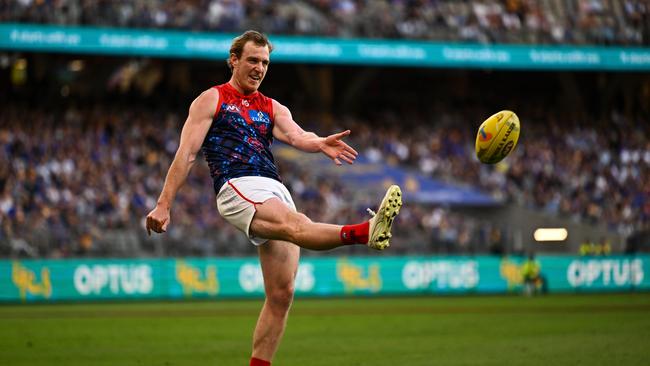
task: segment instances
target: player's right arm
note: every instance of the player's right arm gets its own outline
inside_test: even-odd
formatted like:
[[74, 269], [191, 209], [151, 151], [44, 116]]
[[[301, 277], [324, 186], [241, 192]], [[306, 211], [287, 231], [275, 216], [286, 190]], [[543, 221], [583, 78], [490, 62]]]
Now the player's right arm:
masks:
[[193, 101], [189, 109], [189, 113], [182, 129], [179, 146], [167, 174], [164, 185], [156, 206], [146, 217], [146, 226], [148, 234], [152, 231], [159, 233], [165, 232], [170, 222], [170, 214], [171, 206], [178, 191], [185, 181], [196, 159], [197, 154], [211, 125], [214, 114], [219, 101], [219, 93], [215, 87], [205, 91]]

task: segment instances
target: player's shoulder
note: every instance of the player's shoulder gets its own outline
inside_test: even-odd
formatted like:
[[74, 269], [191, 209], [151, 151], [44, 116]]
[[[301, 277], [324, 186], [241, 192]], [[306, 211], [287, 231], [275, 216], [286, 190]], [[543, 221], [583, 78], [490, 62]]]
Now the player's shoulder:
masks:
[[270, 97], [272, 107], [274, 112], [277, 113], [286, 113], [290, 112], [288, 107], [284, 105], [275, 99], [271, 98]]
[[288, 108], [285, 106], [277, 100], [273, 98], [268, 98], [271, 102], [274, 108]]
[[190, 108], [199, 111], [203, 110], [214, 111], [219, 101], [219, 97], [220, 95], [218, 89], [213, 87], [205, 90], [193, 101]]
[[200, 98], [209, 100], [214, 99], [218, 99], [221, 93], [218, 87], [212, 87], [210, 88], [205, 90], [201, 93], [197, 99]]

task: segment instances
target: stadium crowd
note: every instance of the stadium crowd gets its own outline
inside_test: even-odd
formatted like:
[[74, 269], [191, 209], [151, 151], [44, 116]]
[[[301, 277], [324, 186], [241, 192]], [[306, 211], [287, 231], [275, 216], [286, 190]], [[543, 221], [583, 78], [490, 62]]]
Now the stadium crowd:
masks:
[[[141, 107], [99, 106], [53, 110], [4, 105], [0, 120], [0, 255], [42, 257], [111, 256], [235, 255], [252, 253], [253, 248], [242, 235], [220, 218], [217, 212], [207, 167], [203, 162], [196, 167], [178, 197], [172, 212], [173, 223], [167, 235], [147, 237], [143, 228], [143, 218], [154, 204], [175, 150], [183, 115], [170, 111]], [[474, 128], [463, 128], [466, 117], [447, 112], [432, 124], [421, 121], [409, 126], [392, 121], [389, 112], [379, 125], [350, 116], [341, 122], [354, 131], [352, 142], [367, 159], [403, 166], [440, 179], [477, 185], [501, 199], [576, 220], [607, 224], [611, 229], [625, 236], [650, 227], [650, 127], [645, 119], [635, 120], [614, 111], [605, 125], [560, 122], [551, 115], [524, 111], [529, 117], [525, 139], [504, 163], [493, 167], [478, 164], [473, 153]], [[455, 213], [444, 207], [433, 207], [423, 204], [404, 205], [392, 249], [397, 253], [469, 253], [502, 252], [503, 237], [510, 234], [496, 225]], [[354, 222], [365, 216], [365, 208], [377, 204], [374, 192], [360, 193], [324, 173], [285, 159], [278, 159], [284, 181], [293, 193], [299, 209], [315, 220], [339, 223]], [[349, 247], [349, 252], [368, 254], [367, 248]], [[603, 133], [605, 128], [617, 133]]]
[[284, 1], [262, 0], [190, 0], [174, 1], [152, 0], [48, 0], [0, 0], [0, 21], [141, 28], [163, 28], [228, 32], [239, 32], [246, 29], [256, 29], [273, 34], [319, 35], [324, 36], [417, 39], [496, 43], [589, 44], [650, 45], [650, 5], [644, 0], [437, 0], [298, 0]]
[[550, 111], [523, 111], [526, 118], [526, 131], [513, 155], [495, 167], [477, 164], [473, 156], [474, 130], [456, 122], [469, 120], [460, 113], [455, 116], [448, 112], [432, 129], [425, 123], [419, 123], [414, 126], [405, 126], [396, 120], [381, 129], [371, 128], [369, 123], [357, 123], [352, 128], [361, 138], [356, 145], [369, 147], [364, 153], [376, 160], [392, 161], [402, 166], [410, 166], [425, 174], [449, 180], [477, 184], [495, 196], [517, 204], [580, 221], [607, 224], [608, 228], [626, 236], [642, 228], [648, 228], [650, 223], [650, 127], [646, 117], [629, 118], [615, 111], [611, 111], [610, 122], [603, 125], [585, 121], [569, 123], [565, 120], [561, 121]]

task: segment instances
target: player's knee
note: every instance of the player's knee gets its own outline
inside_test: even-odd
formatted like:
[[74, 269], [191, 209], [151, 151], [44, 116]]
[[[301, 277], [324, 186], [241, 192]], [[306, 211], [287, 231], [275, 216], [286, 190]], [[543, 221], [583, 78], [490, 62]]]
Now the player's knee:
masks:
[[288, 311], [292, 303], [294, 296], [294, 287], [292, 283], [287, 283], [278, 286], [274, 286], [267, 290], [267, 300], [272, 307], [278, 311]]
[[312, 222], [307, 216], [301, 213], [292, 213], [290, 217], [287, 221], [285, 230], [287, 234], [288, 240], [293, 243], [300, 243], [303, 236], [307, 229], [307, 225]]

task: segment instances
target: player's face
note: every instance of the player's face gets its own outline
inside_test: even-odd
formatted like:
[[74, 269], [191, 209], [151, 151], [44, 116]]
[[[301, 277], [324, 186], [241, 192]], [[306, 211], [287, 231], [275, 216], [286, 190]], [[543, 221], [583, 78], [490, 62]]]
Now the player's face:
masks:
[[250, 41], [245, 44], [240, 59], [231, 54], [231, 63], [233, 66], [233, 75], [236, 82], [246, 94], [254, 92], [258, 89], [267, 71], [269, 63], [269, 51], [268, 46], [257, 46], [254, 42]]

